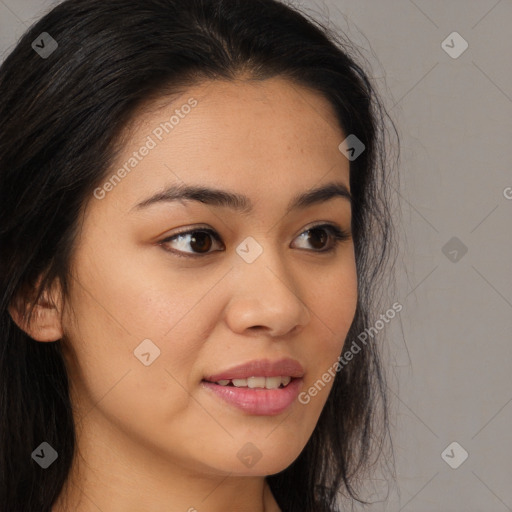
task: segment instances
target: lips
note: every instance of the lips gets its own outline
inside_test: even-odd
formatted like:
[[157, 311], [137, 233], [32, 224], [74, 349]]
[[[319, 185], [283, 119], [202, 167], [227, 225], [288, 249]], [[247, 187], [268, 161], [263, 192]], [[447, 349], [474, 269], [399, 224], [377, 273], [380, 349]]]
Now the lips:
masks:
[[235, 407], [243, 412], [254, 415], [265, 415], [269, 416], [281, 414], [290, 407], [296, 400], [302, 386], [304, 371], [301, 365], [295, 360], [287, 358], [276, 361], [271, 361], [267, 359], [252, 361], [206, 377], [202, 382], [203, 388], [221, 401]]

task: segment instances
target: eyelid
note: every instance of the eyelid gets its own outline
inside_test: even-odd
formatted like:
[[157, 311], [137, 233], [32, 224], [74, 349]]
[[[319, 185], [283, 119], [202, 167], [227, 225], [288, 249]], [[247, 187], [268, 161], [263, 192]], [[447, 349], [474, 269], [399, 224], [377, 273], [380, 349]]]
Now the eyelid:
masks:
[[307, 231], [322, 227], [331, 228], [340, 233], [347, 236], [351, 236], [351, 229], [347, 230], [337, 223], [330, 221], [318, 221], [310, 225], [305, 227], [297, 236]]

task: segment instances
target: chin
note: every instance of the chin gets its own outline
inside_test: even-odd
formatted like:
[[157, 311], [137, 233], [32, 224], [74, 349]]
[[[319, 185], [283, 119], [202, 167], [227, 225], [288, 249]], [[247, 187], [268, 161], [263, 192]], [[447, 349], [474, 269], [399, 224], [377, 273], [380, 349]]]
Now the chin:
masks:
[[284, 470], [292, 464], [300, 454], [305, 445], [296, 442], [300, 437], [295, 434], [281, 437], [267, 430], [259, 436], [254, 434], [235, 440], [230, 440], [229, 444], [218, 443], [219, 451], [211, 455], [217, 459], [216, 467], [220, 471], [240, 476], [265, 476], [275, 474]]

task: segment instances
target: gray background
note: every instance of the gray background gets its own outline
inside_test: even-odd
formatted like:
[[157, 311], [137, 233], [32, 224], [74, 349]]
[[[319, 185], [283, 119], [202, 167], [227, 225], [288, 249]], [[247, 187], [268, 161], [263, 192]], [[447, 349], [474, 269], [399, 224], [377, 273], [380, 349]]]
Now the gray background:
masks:
[[[400, 134], [401, 150], [399, 195], [402, 207], [397, 290], [382, 313], [396, 300], [404, 306], [402, 312], [385, 327], [388, 340], [389, 391], [394, 410], [392, 428], [398, 484], [388, 489], [376, 481], [375, 504], [365, 509], [413, 512], [499, 512], [512, 511], [512, 376], [512, 228], [512, 179], [510, 150], [512, 143], [512, 0], [387, 0], [297, 1], [293, 3], [343, 31], [362, 49]], [[0, 0], [0, 60], [6, 55], [29, 25], [57, 1]], [[456, 469], [452, 469], [440, 454], [455, 440], [470, 456]], [[441, 44], [455, 30], [470, 46], [457, 58], [450, 57]], [[460, 448], [455, 448], [446, 460], [459, 461]], [[448, 38], [447, 42], [456, 52], [461, 44]], [[455, 245], [442, 249], [455, 236]], [[388, 503], [381, 503], [388, 490]], [[463, 245], [468, 250], [461, 258]]]

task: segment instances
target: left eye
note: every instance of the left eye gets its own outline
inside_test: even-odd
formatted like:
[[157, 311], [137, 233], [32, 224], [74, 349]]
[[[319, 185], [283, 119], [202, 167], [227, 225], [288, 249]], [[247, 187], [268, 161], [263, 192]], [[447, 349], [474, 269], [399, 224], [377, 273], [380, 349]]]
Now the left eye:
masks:
[[[333, 251], [340, 242], [350, 238], [350, 234], [332, 225], [323, 225], [308, 229], [297, 238], [304, 239], [317, 246], [318, 252], [328, 252]], [[323, 246], [325, 242], [331, 240], [331, 245], [324, 249], [319, 248], [318, 245]]]
[[[222, 250], [223, 244], [218, 234], [214, 231], [210, 229], [195, 229], [176, 234], [163, 240], [159, 243], [164, 249], [181, 257], [197, 257], [211, 253], [210, 249], [214, 244], [211, 240], [220, 245]], [[325, 253], [334, 251], [339, 243], [349, 239], [351, 235], [347, 232], [333, 225], [324, 225], [312, 227], [300, 234], [297, 238], [301, 240], [305, 240], [313, 245], [313, 252]], [[185, 250], [188, 245], [194, 250], [192, 252]], [[174, 244], [174, 249], [167, 248], [171, 243]], [[323, 248], [330, 239], [331, 241], [327, 248]]]

